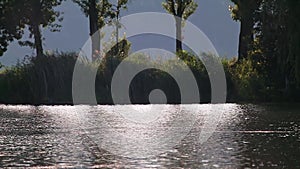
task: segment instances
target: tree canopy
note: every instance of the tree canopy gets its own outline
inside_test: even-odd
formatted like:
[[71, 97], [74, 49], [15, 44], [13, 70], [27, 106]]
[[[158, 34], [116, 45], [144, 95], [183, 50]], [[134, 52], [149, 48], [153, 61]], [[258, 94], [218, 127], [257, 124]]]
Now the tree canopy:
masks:
[[51, 31], [58, 31], [61, 26], [57, 23], [63, 19], [60, 16], [61, 13], [55, 10], [54, 11], [54, 7], [59, 6], [63, 0], [9, 0], [0, 0], [1, 12], [1, 21], [0, 25], [1, 33], [1, 55], [6, 49], [8, 43], [14, 40], [20, 40], [24, 34], [24, 29], [27, 28], [30, 32], [30, 37], [34, 37], [34, 42], [28, 41], [22, 42], [21, 40], [19, 43], [20, 45], [34, 47], [36, 50], [37, 56], [43, 55], [43, 47], [42, 40], [43, 40], [40, 28], [50, 28]]
[[166, 1], [162, 3], [163, 8], [169, 13], [173, 15], [175, 17], [176, 27], [176, 51], [178, 52], [182, 50], [182, 22], [183, 20], [187, 20], [196, 10], [198, 6], [198, 4], [193, 0], [164, 0]]
[[90, 34], [92, 41], [93, 60], [97, 59], [98, 56], [100, 51], [101, 39], [100, 30], [105, 24], [110, 22], [119, 15], [120, 9], [125, 8], [126, 8], [126, 4], [129, 0], [117, 0], [117, 4], [113, 4], [108, 0], [72, 0], [81, 7], [81, 9], [88, 19], [89, 17]]
[[288, 0], [270, 0], [266, 1], [260, 0], [250, 1], [232, 0], [235, 4], [235, 6], [230, 8], [233, 18], [241, 22], [241, 27], [239, 47], [239, 59], [241, 60], [245, 58], [253, 60], [263, 65], [268, 77], [270, 86], [274, 86], [277, 88], [284, 88], [287, 90], [300, 87], [300, 64], [299, 47], [300, 41], [299, 34], [300, 26], [298, 20], [300, 16], [299, 10], [300, 2]]

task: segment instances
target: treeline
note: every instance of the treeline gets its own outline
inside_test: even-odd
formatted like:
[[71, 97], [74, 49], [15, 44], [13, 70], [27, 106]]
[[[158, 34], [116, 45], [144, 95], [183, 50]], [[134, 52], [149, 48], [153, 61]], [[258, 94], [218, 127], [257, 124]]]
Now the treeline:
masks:
[[[98, 68], [95, 84], [95, 91], [98, 104], [113, 104], [111, 93], [111, 87], [112, 75], [118, 65], [122, 62], [124, 58], [128, 57], [129, 42], [125, 50], [118, 51], [121, 57], [113, 57], [117, 55], [111, 55], [111, 57], [106, 57], [101, 61], [90, 62], [82, 58], [78, 58], [77, 53], [60, 53], [48, 54], [43, 57], [37, 57], [29, 58], [22, 63], [10, 68], [5, 69], [0, 75], [0, 102], [7, 104], [72, 104], [72, 82], [74, 67], [77, 59], [81, 59], [80, 69], [85, 69]], [[141, 72], [134, 78], [130, 85], [130, 89], [129, 93], [132, 103], [146, 104], [149, 103], [149, 95], [152, 90], [157, 89], [163, 90], [167, 97], [168, 103], [172, 104], [181, 102], [180, 90], [175, 80], [168, 73], [155, 69], [150, 69]], [[198, 58], [187, 52], [183, 52], [177, 55], [184, 60], [191, 69], [200, 87], [199, 91], [201, 95], [201, 102], [206, 103], [210, 102], [210, 85], [208, 75], [204, 66]], [[153, 60], [148, 56], [137, 52], [130, 60], [126, 60], [132, 67], [141, 65], [145, 67], [149, 64], [160, 64], [170, 71], [175, 69], [184, 71], [184, 68], [177, 64], [177, 58], [169, 60], [161, 59]]]
[[[15, 66], [3, 70], [0, 74], [0, 102], [6, 104], [73, 104], [72, 95], [72, 81], [75, 63], [78, 58], [78, 54], [74, 53], [55, 53], [53, 54], [47, 54], [43, 57], [34, 57], [28, 58]], [[242, 60], [238, 65], [236, 59], [228, 60], [223, 58], [222, 61], [226, 75], [227, 85], [227, 102], [249, 102], [294, 101], [299, 98], [296, 94], [291, 97], [284, 97], [283, 93], [279, 90], [268, 88], [266, 85], [266, 76], [261, 74], [254, 63], [250, 60]], [[162, 89], [167, 96], [167, 103], [172, 104], [181, 103], [181, 92], [177, 83], [168, 73], [155, 69], [151, 69], [140, 72], [133, 80], [130, 85], [130, 89], [129, 93], [132, 103], [149, 104], [149, 95], [153, 89]], [[113, 104], [111, 93], [111, 83], [113, 73], [119, 64], [127, 57], [130, 46], [128, 41], [126, 47], [119, 51], [118, 56], [112, 53], [106, 57], [100, 62], [100, 66], [96, 67], [99, 61], [91, 62], [87, 60], [81, 60], [81, 66], [83, 70], [98, 68], [95, 84], [95, 91], [98, 104]], [[177, 52], [177, 57], [184, 61], [191, 70], [198, 84], [201, 103], [210, 103], [211, 99], [211, 86], [209, 76], [204, 65], [197, 56], [185, 51]], [[173, 69], [185, 71], [185, 68], [178, 65], [177, 58], [168, 60], [162, 59], [153, 60], [148, 56], [140, 53], [136, 55], [128, 61], [130, 65], [147, 67], [149, 63], [162, 65], [171, 72]], [[211, 55], [207, 55], [204, 57], [216, 57]]]
[[[256, 0], [250, 1], [232, 0], [235, 5], [229, 8], [233, 19], [241, 23], [241, 28], [239, 42], [239, 54], [238, 58], [222, 60], [226, 75], [228, 91], [228, 102], [255, 102], [300, 101], [300, 56], [299, 13], [300, 1], [286, 0]], [[53, 31], [59, 31], [63, 13], [55, 10], [64, 1], [60, 0], [50, 0], [46, 1], [36, 0], [0, 0], [0, 56], [5, 52], [10, 42], [18, 41], [20, 45], [29, 46], [35, 48], [37, 57], [31, 57], [13, 67], [4, 68], [0, 74], [0, 102], [12, 104], [72, 104], [72, 78], [75, 63], [78, 57], [76, 53], [63, 53], [45, 54], [43, 47], [43, 37], [41, 33], [42, 28], [49, 28]], [[84, 61], [82, 65], [87, 68], [94, 67], [97, 61], [101, 60], [96, 79], [96, 96], [99, 104], [112, 104], [110, 87], [112, 74], [118, 64], [129, 55], [130, 43], [126, 39], [121, 41], [125, 45], [116, 45], [119, 47], [106, 53], [100, 50], [101, 40], [99, 30], [107, 23], [116, 23], [119, 27], [118, 20], [121, 10], [127, 7], [127, 0], [118, 0], [116, 5], [107, 0], [72, 0], [79, 5], [84, 13], [89, 19], [90, 34], [92, 39], [92, 62]], [[176, 49], [177, 57], [183, 60], [191, 69], [199, 85], [201, 102], [210, 102], [211, 90], [208, 74], [205, 67], [195, 55], [182, 49], [181, 39], [183, 22], [194, 13], [198, 5], [194, 0], [166, 0], [161, 4], [167, 12], [175, 16], [176, 38]], [[148, 70], [141, 73], [132, 81], [130, 94], [133, 103], [149, 103], [149, 93], [156, 88], [162, 89], [167, 95], [168, 103], [180, 103], [180, 90], [172, 77], [164, 72], [156, 70]], [[154, 61], [143, 55], [136, 55], [140, 58], [144, 58], [144, 62], [134, 60], [130, 61], [132, 65], [144, 65], [150, 62], [157, 62], [171, 69], [175, 66], [172, 60], [165, 62], [161, 60]], [[27, 28], [33, 41], [21, 41]], [[119, 42], [118, 33], [116, 29], [116, 41]]]
[[300, 78], [300, 24], [299, 20], [300, 14], [300, 1], [294, 0], [254, 0], [248, 1], [236, 0], [232, 0], [236, 5], [230, 8], [234, 20], [240, 21], [241, 25], [241, 28], [239, 40], [239, 60], [238, 64], [243, 64], [243, 62], [251, 61], [255, 69], [264, 80], [263, 85], [264, 89], [271, 90], [284, 100], [290, 97], [291, 100], [299, 98]]
[[[55, 10], [55, 8], [61, 5], [65, 0], [0, 0], [0, 56], [2, 56], [6, 51], [9, 44], [13, 41], [17, 41], [22, 46], [28, 46], [35, 49], [37, 57], [41, 57], [44, 55], [43, 44], [44, 39], [41, 33], [41, 29], [48, 29], [53, 32], [60, 31], [61, 26], [60, 22], [63, 22], [63, 12]], [[111, 3], [109, 0], [73, 0], [81, 9], [85, 16], [89, 18], [89, 36], [91, 34], [93, 51], [100, 51], [100, 33], [99, 31], [105, 24], [112, 23], [114, 19], [119, 17], [120, 11], [126, 7], [128, 0], [117, 0], [116, 4]], [[33, 38], [33, 41], [21, 41], [24, 35], [26, 30], [28, 30], [30, 34], [29, 38]], [[98, 58], [93, 57], [93, 61]], [[96, 56], [94, 52], [92, 56]]]
[[[41, 30], [46, 28], [53, 32], [60, 31], [61, 26], [60, 24], [63, 20], [62, 12], [54, 9], [60, 5], [66, 0], [0, 0], [0, 56], [2, 56], [6, 51], [9, 44], [13, 41], [17, 41], [22, 46], [27, 46], [35, 48], [37, 57], [41, 57], [44, 55], [43, 44], [44, 39], [41, 33]], [[92, 57], [93, 61], [97, 60], [98, 53], [101, 52], [101, 29], [107, 24], [115, 24], [116, 30], [116, 42], [118, 43], [119, 36], [118, 34], [118, 30], [121, 26], [119, 19], [121, 10], [127, 9], [128, 0], [118, 0], [114, 3], [110, 0], [71, 0], [80, 7], [83, 13], [89, 20], [89, 32], [92, 42]], [[194, 0], [164, 0], [162, 3], [162, 7], [175, 18], [176, 38], [176, 52], [182, 51], [182, 28], [183, 22], [189, 18], [197, 9], [198, 5]], [[29, 37], [35, 39], [32, 41], [22, 41], [26, 29], [29, 31], [30, 35]]]

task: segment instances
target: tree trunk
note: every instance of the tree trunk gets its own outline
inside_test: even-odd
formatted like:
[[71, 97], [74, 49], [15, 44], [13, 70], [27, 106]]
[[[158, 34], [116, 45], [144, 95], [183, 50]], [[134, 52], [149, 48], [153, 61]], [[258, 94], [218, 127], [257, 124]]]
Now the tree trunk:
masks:
[[92, 60], [95, 61], [98, 57], [99, 59], [100, 45], [100, 33], [98, 23], [98, 15], [96, 7], [96, 0], [90, 0], [89, 3], [89, 18], [90, 30], [90, 34], [92, 42]]
[[42, 37], [40, 29], [39, 24], [36, 24], [36, 23], [32, 25], [32, 27], [34, 38], [35, 43], [34, 41], [34, 43], [36, 51], [37, 57], [42, 57], [43, 55]]
[[[44, 56], [43, 52], [42, 37], [39, 24], [35, 23], [33, 23], [32, 28], [33, 33], [34, 37], [34, 44], [36, 49], [36, 53], [38, 58], [42, 58]], [[46, 75], [45, 70], [46, 69], [45, 67], [41, 67], [40, 74], [41, 72], [41, 77], [40, 77], [42, 81], [41, 83], [43, 83], [43, 88], [41, 87], [42, 92], [40, 93], [42, 94], [39, 103], [46, 103], [48, 100], [48, 84]], [[43, 61], [39, 59], [39, 62]]]
[[245, 19], [241, 19], [241, 23], [239, 39], [239, 45], [238, 52], [239, 58], [238, 60], [240, 61], [248, 57], [248, 51], [249, 51], [251, 46], [253, 42], [253, 35], [252, 28], [253, 30], [253, 25], [251, 21], [251, 18], [247, 18]]
[[31, 15], [32, 13], [31, 19], [32, 19], [30, 24], [32, 33], [34, 37], [34, 46], [36, 50], [36, 53], [37, 57], [42, 57], [43, 55], [42, 34], [41, 36], [40, 24], [42, 15], [43, 15], [41, 11], [42, 7], [41, 1], [40, 0], [36, 0], [34, 1], [33, 2], [32, 11]]
[[175, 17], [176, 27], [176, 52], [178, 52], [182, 51], [182, 18], [178, 17]]

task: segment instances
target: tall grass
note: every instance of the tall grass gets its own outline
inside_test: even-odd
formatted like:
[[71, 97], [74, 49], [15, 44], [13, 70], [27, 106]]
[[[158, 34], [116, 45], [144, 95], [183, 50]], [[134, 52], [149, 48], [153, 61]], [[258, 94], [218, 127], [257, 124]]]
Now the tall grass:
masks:
[[[74, 68], [77, 58], [77, 53], [52, 53], [39, 58], [32, 57], [19, 64], [4, 69], [0, 74], [0, 103], [9, 104], [72, 104], [72, 81]], [[228, 102], [249, 101], [269, 101], [280, 100], [281, 93], [267, 85], [266, 75], [261, 71], [256, 63], [250, 60], [244, 60], [238, 64], [235, 59], [223, 59], [222, 62], [225, 70], [228, 90]], [[139, 73], [131, 82], [129, 94], [133, 103], [149, 103], [149, 94], [154, 89], [160, 89], [164, 91], [167, 97], [169, 103], [180, 103], [180, 91], [177, 83], [169, 74], [160, 70], [150, 69]], [[175, 68], [184, 69], [177, 64], [176, 59], [180, 59], [185, 62], [192, 72], [198, 84], [201, 98], [201, 102], [210, 102], [211, 96], [211, 88], [208, 74], [205, 67], [199, 59], [191, 53], [185, 52], [177, 53], [177, 58], [166, 60], [154, 60], [145, 55], [139, 54], [127, 61], [130, 65], [146, 67], [148, 63], [156, 64], [160, 64], [170, 71]], [[110, 87], [113, 73], [122, 60], [127, 57], [128, 53], [121, 57], [113, 57], [109, 55], [101, 60], [101, 64], [95, 64], [84, 60], [82, 65], [86, 68], [98, 68], [96, 79], [95, 90], [98, 104], [113, 104]]]
[[1, 89], [0, 101], [3, 103], [28, 103], [32, 104], [53, 103], [72, 103], [71, 91], [72, 83], [72, 74], [76, 60], [76, 53], [57, 53], [55, 54], [47, 55], [39, 58], [33, 57], [27, 60], [22, 63], [12, 67], [6, 68], [5, 71], [1, 73], [0, 78], [0, 91]]

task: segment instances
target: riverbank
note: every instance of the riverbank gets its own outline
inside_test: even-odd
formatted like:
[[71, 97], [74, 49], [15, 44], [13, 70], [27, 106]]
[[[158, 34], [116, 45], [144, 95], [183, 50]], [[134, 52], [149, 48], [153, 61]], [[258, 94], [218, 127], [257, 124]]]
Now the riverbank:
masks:
[[[73, 105], [72, 92], [72, 81], [74, 68], [77, 58], [77, 53], [55, 53], [41, 58], [29, 58], [15, 66], [4, 68], [0, 74], [0, 103], [5, 104], [20, 104], [43, 105]], [[296, 89], [284, 90], [269, 82], [267, 76], [260, 70], [260, 66], [249, 60], [245, 60], [241, 62], [237, 63], [235, 59], [222, 59], [227, 82], [227, 102], [233, 103], [287, 102], [295, 102], [300, 101], [300, 92]], [[180, 96], [180, 91], [178, 86], [173, 78], [165, 72], [158, 70], [147, 70], [138, 74], [131, 83], [130, 88], [133, 89], [129, 92], [132, 103], [137, 104], [149, 104], [149, 93], [155, 89], [160, 89], [164, 91], [169, 104], [177, 104], [181, 103]], [[101, 62], [96, 76], [95, 85], [95, 91], [98, 104], [113, 104], [110, 87], [112, 74], [123, 58], [112, 58], [106, 57]], [[185, 62], [193, 73], [198, 84], [200, 97], [201, 97], [200, 103], [210, 103], [211, 97], [211, 90], [209, 77], [205, 67], [197, 57], [187, 52], [177, 54], [179, 58]], [[138, 60], [133, 59], [129, 61], [132, 66], [145, 66], [151, 62], [161, 64], [168, 69], [180, 66], [175, 64], [176, 62], [160, 60], [153, 60], [143, 54], [135, 56]], [[97, 64], [86, 61], [80, 66], [85, 69], [93, 68]]]

